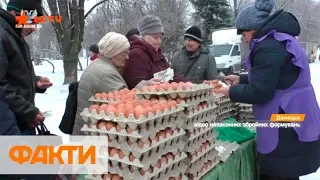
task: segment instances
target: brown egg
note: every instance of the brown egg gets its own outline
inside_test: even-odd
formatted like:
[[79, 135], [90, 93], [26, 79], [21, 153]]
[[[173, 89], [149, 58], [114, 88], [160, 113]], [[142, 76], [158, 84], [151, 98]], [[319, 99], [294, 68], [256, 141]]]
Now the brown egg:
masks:
[[107, 95], [107, 99], [113, 101], [114, 99], [114, 95], [112, 93], [108, 93]]
[[177, 84], [179, 83], [173, 82], [170, 84], [170, 86], [175, 92], [177, 90], [179, 85]]
[[130, 165], [129, 170], [132, 174], [134, 171], [135, 171], [133, 167], [131, 166]]
[[91, 128], [96, 125], [93, 123], [91, 123], [87, 126], [90, 128]]
[[97, 129], [102, 129], [104, 126], [106, 129], [108, 124], [107, 121], [101, 121], [99, 122], [97, 127], [99, 128]]
[[135, 156], [131, 153], [129, 157], [129, 159], [132, 163], [135, 159]]
[[177, 180], [173, 177], [170, 177], [169, 180]]
[[174, 156], [170, 153], [169, 153], [165, 155], [165, 157], [169, 162], [170, 159], [174, 160]]
[[116, 111], [116, 107], [112, 105], [108, 105], [108, 106], [105, 110], [105, 114], [108, 115], [110, 115], [110, 113], [115, 113]]
[[150, 85], [148, 89], [151, 93], [151, 91], [157, 90], [157, 86], [155, 85], [151, 86]]
[[161, 161], [163, 164], [167, 164], [168, 162], [166, 158], [165, 157], [161, 157]]
[[117, 153], [118, 154], [119, 151], [117, 150], [119, 149], [113, 148], [112, 147], [109, 155], [110, 157], [114, 157]]
[[109, 136], [108, 138], [108, 142], [112, 142], [112, 140]]
[[118, 124], [116, 127], [116, 131], [119, 132], [122, 130], [121, 126]]
[[[146, 107], [145, 106], [145, 111], [148, 116], [149, 113], [153, 113], [153, 108], [150, 106]], [[154, 115], [155, 115], [155, 114], [154, 113]]]
[[158, 142], [159, 142], [159, 134], [157, 134], [154, 138], [155, 141]]
[[171, 137], [173, 134], [173, 132], [170, 128], [166, 128], [165, 130], [166, 134], [170, 134]]
[[143, 109], [136, 111], [134, 115], [137, 120], [139, 120], [143, 115], [143, 117], [147, 117], [147, 114], [145, 110]]
[[161, 167], [161, 162], [162, 164], [161, 159], [159, 159], [156, 165], [156, 166], [159, 170]]
[[129, 139], [127, 139], [127, 142], [129, 146], [132, 146], [133, 142]]
[[145, 171], [142, 169], [139, 170], [141, 175], [144, 176], [145, 175]]
[[119, 166], [120, 169], [123, 170], [124, 170], [124, 167], [122, 163], [120, 163]]
[[151, 166], [148, 170], [150, 174], [153, 173], [153, 170]]
[[108, 130], [112, 130], [111, 129], [116, 127], [116, 124], [114, 122], [108, 121], [106, 125], [106, 129]]
[[177, 179], [180, 180], [182, 180], [182, 175], [179, 175]]
[[112, 176], [112, 180], [122, 180], [123, 178], [118, 175], [119, 174], [115, 174]]
[[137, 142], [139, 147], [142, 148], [144, 147], [144, 144], [140, 138]]
[[104, 174], [103, 176], [103, 180], [107, 180], [108, 178], [112, 179], [112, 174]]
[[165, 131], [162, 130], [158, 132], [159, 139], [162, 137], [164, 140], [166, 138], [166, 134]]
[[118, 155], [120, 159], [122, 159], [126, 156], [125, 155], [122, 150], [118, 150]]
[[117, 117], [121, 116], [119, 115], [121, 114], [125, 115], [126, 112], [124, 108], [118, 108], [117, 106], [117, 109], [115, 113], [115, 116]]
[[94, 97], [96, 99], [101, 98], [101, 93], [96, 93]]
[[126, 128], [127, 133], [132, 133], [133, 131], [128, 125]]
[[91, 111], [95, 109], [97, 111], [99, 111], [99, 107], [100, 109], [99, 105], [95, 104], [93, 106], [92, 104], [89, 108], [89, 112], [93, 112]]
[[144, 87], [140, 90], [143, 92], [148, 92], [149, 91], [149, 87], [147, 86]]

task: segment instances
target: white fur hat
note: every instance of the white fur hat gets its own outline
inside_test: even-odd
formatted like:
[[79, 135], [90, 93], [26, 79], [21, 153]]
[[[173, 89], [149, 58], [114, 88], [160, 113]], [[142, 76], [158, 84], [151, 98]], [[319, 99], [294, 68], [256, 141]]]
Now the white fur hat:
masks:
[[130, 45], [129, 41], [128, 40], [125, 36], [118, 33], [113, 32], [109, 32], [102, 38], [98, 44], [100, 54], [105, 57], [110, 59], [119, 54], [123, 52], [128, 49], [129, 49]]

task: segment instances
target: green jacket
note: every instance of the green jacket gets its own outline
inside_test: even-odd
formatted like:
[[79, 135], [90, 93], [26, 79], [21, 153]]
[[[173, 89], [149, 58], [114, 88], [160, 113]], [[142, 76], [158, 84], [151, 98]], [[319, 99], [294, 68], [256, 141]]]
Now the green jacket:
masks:
[[199, 50], [197, 52], [190, 56], [188, 56], [188, 51], [187, 53], [186, 47], [183, 47], [180, 52], [175, 55], [171, 61], [171, 67], [174, 71], [174, 72], [179, 74], [183, 76], [188, 80], [189, 80], [194, 83], [201, 83], [205, 80], [211, 80], [216, 79], [218, 74], [217, 71], [215, 59], [210, 53], [209, 49], [205, 46], [201, 45]]

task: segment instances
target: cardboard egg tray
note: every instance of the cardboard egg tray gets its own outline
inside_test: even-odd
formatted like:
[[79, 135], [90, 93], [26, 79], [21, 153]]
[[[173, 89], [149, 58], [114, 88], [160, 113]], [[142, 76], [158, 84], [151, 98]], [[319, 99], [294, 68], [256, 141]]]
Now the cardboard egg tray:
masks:
[[195, 117], [190, 120], [186, 121], [185, 124], [183, 124], [182, 128], [186, 130], [192, 131], [195, 127], [196, 122], [197, 123], [201, 123], [208, 122], [210, 125], [210, 122], [216, 122], [217, 117], [216, 113], [212, 112], [209, 112], [211, 113], [204, 115], [206, 116], [199, 116]]
[[232, 152], [236, 151], [239, 147], [239, 146], [240, 145], [235, 142], [232, 143], [228, 141], [224, 142], [219, 140], [217, 140], [215, 144], [216, 145], [215, 148], [218, 152], [218, 156], [220, 157], [221, 161], [225, 162], [232, 153]]
[[202, 108], [202, 107], [198, 109], [194, 108], [198, 106], [194, 106], [192, 109], [194, 110], [190, 111], [187, 108], [187, 110], [189, 114], [187, 116], [188, 120], [190, 120], [196, 117], [197, 116], [206, 116], [206, 114], [216, 111], [214, 110], [217, 109], [217, 105], [213, 103], [214, 104], [208, 104], [208, 107], [206, 108]]
[[216, 161], [220, 161], [218, 154], [218, 152], [214, 149], [212, 149], [209, 151], [194, 162], [190, 164], [189, 165], [186, 171], [187, 174], [191, 173], [192, 174], [196, 173], [200, 170], [204, 163], [206, 163], [208, 161], [212, 161], [212, 162]]
[[197, 152], [192, 154], [191, 156], [191, 160], [190, 164], [194, 163], [195, 162], [200, 158], [206, 154], [213, 150], [216, 151], [214, 148], [215, 148], [215, 144], [213, 143], [211, 143], [206, 149], [202, 150], [199, 150], [202, 148], [199, 148]]
[[175, 99], [176, 97], [187, 98], [202, 95], [211, 92], [211, 86], [206, 84], [202, 84], [196, 85], [195, 84], [191, 87], [189, 87], [185, 90], [184, 91], [180, 85], [177, 90], [173, 90], [171, 87], [166, 91], [162, 89], [161, 89], [158, 91], [155, 89], [151, 91], [143, 91], [137, 90], [136, 93], [138, 95], [143, 95], [144, 98], [149, 99], [150, 99], [152, 95], [168, 95], [172, 98]]
[[220, 123], [231, 117], [233, 117], [234, 113], [231, 111], [224, 113], [218, 116], [216, 122]]
[[221, 96], [223, 97], [219, 97], [219, 99], [218, 104], [222, 104], [227, 102], [231, 102], [230, 98], [229, 97]]
[[214, 96], [210, 93], [211, 94], [207, 94], [191, 98], [181, 100], [183, 101], [177, 105], [187, 108], [188, 110], [192, 110], [191, 109], [196, 107], [196, 106], [202, 102], [209, 102], [207, 103], [212, 104], [214, 101]]
[[201, 169], [197, 172], [193, 174], [190, 174], [192, 175], [188, 178], [194, 180], [199, 180], [207, 173], [221, 162], [218, 159], [216, 160], [212, 162], [213, 161], [207, 161], [206, 164], [205, 162], [203, 167], [205, 168], [199, 168]]
[[96, 98], [93, 96], [88, 100], [88, 101], [92, 102], [105, 104], [110, 103], [116, 103], [120, 101], [118, 100], [104, 98], [102, 100], [100, 97]]
[[[140, 138], [144, 140], [144, 142], [146, 142], [148, 137], [152, 136], [153, 137], [154, 137], [156, 133], [167, 128], [170, 128], [171, 130], [180, 129], [183, 125], [182, 123], [184, 122], [183, 118], [180, 118], [184, 115], [175, 117], [171, 117], [168, 119], [162, 119], [162, 121], [150, 121], [145, 124], [139, 124], [137, 128], [134, 130], [130, 128], [129, 126], [125, 126], [123, 129], [119, 123], [120, 129], [117, 129], [117, 127], [113, 127], [109, 130], [104, 126], [99, 129], [96, 124], [92, 123], [88, 125], [86, 124], [82, 127], [82, 131], [87, 133], [88, 134], [107, 134], [111, 136], [111, 137], [116, 136], [129, 136], [135, 138]], [[131, 129], [127, 129], [128, 127]]]
[[[112, 174], [117, 174], [124, 178], [124, 179], [135, 180], [148, 180], [156, 176], [161, 177], [165, 176], [169, 174], [170, 175], [180, 172], [180, 173], [185, 172], [186, 166], [183, 162], [182, 160], [186, 158], [187, 156], [186, 154], [182, 152], [179, 157], [177, 156], [176, 155], [174, 159], [169, 159], [167, 163], [162, 163], [160, 168], [159, 169], [156, 165], [153, 167], [145, 168], [143, 169], [138, 167], [132, 166], [118, 162], [112, 162], [112, 166], [109, 161], [109, 163], [108, 172]], [[94, 177], [93, 175], [89, 175], [85, 178], [97, 180], [103, 180], [101, 176], [98, 176]]]
[[252, 105], [251, 104], [241, 103], [237, 103], [235, 104], [239, 107], [252, 107]]
[[216, 138], [218, 134], [216, 132], [212, 131], [208, 131], [208, 132], [190, 141], [186, 144], [184, 148], [184, 152], [193, 153], [198, 150], [203, 143], [207, 141], [210, 143], [214, 143], [215, 139], [215, 136]]
[[209, 131], [213, 131], [214, 127], [210, 125], [207, 126], [209, 127], [204, 127], [200, 128], [199, 126], [199, 128], [195, 128], [192, 130], [190, 132], [187, 130], [185, 130], [189, 132], [187, 132], [186, 133], [186, 134], [189, 139], [188, 139], [189, 141], [193, 140], [198, 137], [209, 132]]
[[118, 123], [121, 127], [121, 128], [125, 128], [127, 125], [133, 130], [137, 129], [138, 125], [140, 125], [140, 127], [144, 127], [148, 124], [147, 123], [151, 124], [157, 122], [161, 122], [164, 120], [162, 119], [167, 119], [171, 117], [175, 117], [179, 116], [184, 109], [183, 107], [173, 107], [171, 110], [165, 109], [164, 113], [158, 110], [156, 114], [157, 115], [155, 115], [151, 113], [148, 114], [148, 117], [141, 116], [138, 120], [134, 117], [133, 113], [132, 115], [131, 113], [127, 119], [122, 113], [117, 117], [112, 113], [111, 112], [109, 116], [106, 115], [104, 111], [103, 111], [98, 114], [96, 110], [92, 110], [90, 113], [88, 108], [85, 108], [80, 114], [80, 115], [87, 124], [89, 120], [94, 123], [95, 123], [99, 120], [104, 119], [102, 120], [110, 121]]
[[240, 118], [245, 119], [246, 118], [251, 119], [255, 119], [255, 115], [254, 117], [253, 113], [240, 113], [239, 116]]

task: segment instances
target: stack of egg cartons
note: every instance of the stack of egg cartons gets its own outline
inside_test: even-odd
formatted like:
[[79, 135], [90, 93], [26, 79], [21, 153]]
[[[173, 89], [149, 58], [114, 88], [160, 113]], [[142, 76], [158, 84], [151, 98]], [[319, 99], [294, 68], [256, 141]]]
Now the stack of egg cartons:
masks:
[[216, 103], [218, 107], [216, 110], [217, 118], [216, 122], [222, 122], [228, 118], [233, 116], [235, 111], [234, 104], [230, 99], [230, 98], [225, 96], [221, 94], [217, 94], [214, 92], [216, 88], [217, 89], [218, 89], [224, 86], [225, 84], [222, 83], [217, 80], [212, 80], [214, 81], [205, 81], [206, 84], [210, 84], [212, 87], [213, 88], [212, 91], [215, 97], [219, 98], [218, 99], [216, 102]]
[[214, 142], [216, 134], [213, 132], [213, 128], [210, 124], [215, 121], [216, 116], [215, 111], [217, 105], [213, 102], [214, 98], [212, 94], [210, 85], [202, 84], [197, 85], [190, 83], [164, 83], [159, 85], [148, 87], [148, 89], [152, 91], [146, 97], [147, 87], [139, 94], [144, 94], [144, 97], [152, 101], [156, 101], [156, 100], [169, 102], [174, 101], [182, 108], [184, 108], [184, 112], [185, 116], [182, 124], [186, 134], [185, 138], [186, 144], [184, 151], [188, 156], [184, 161], [188, 166], [186, 173], [189, 179], [200, 179], [202, 176], [216, 165], [218, 161], [216, 158], [218, 154], [214, 147]]
[[108, 166], [104, 174], [98, 175], [88, 175], [87, 179], [108, 180], [149, 180], [176, 179], [178, 180], [185, 179], [184, 174], [186, 167], [182, 160], [186, 158], [186, 154], [182, 152], [185, 145], [184, 136], [186, 132], [182, 129], [183, 119], [183, 109], [177, 106], [175, 102], [167, 103], [152, 102], [145, 100], [140, 100], [136, 99], [136, 91], [123, 90], [107, 94], [97, 94], [92, 100], [103, 104], [95, 105], [85, 109], [81, 114], [86, 124], [81, 130], [90, 135], [97, 135], [108, 136], [108, 148], [104, 150], [108, 152]]
[[251, 104], [240, 103], [236, 103], [236, 110], [237, 108], [236, 112], [237, 120], [240, 122], [255, 122], [255, 118], [253, 113], [252, 106]]

